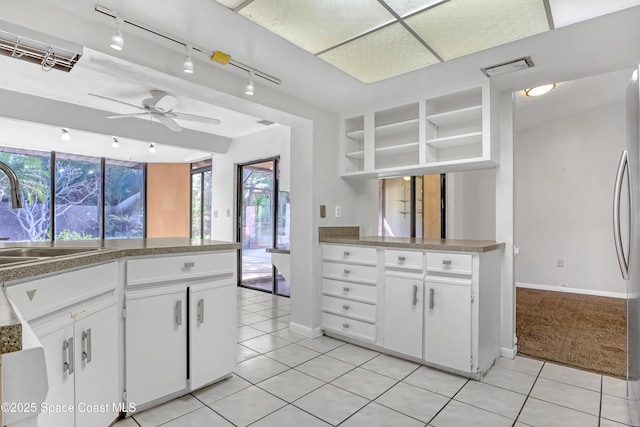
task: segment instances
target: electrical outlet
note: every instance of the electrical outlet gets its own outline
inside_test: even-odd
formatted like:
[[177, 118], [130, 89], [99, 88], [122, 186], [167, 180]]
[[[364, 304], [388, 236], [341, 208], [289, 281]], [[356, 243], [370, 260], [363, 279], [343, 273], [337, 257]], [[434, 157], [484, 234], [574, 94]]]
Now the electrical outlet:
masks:
[[557, 267], [562, 268], [563, 268], [564, 264], [564, 261], [562, 259], [558, 259], [557, 262]]
[[335, 208], [335, 218], [340, 218], [341, 216], [341, 207], [340, 205], [336, 205]]

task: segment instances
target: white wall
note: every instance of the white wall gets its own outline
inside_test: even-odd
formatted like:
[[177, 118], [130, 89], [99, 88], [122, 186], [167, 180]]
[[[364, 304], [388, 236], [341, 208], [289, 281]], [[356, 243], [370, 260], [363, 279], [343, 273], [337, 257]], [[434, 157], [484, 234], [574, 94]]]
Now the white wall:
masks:
[[[625, 144], [625, 112], [623, 103], [617, 103], [517, 132], [515, 142], [516, 234], [520, 253], [516, 259], [516, 282], [557, 288], [564, 284], [571, 290], [588, 293], [621, 294], [625, 292], [625, 283], [620, 277], [612, 234], [612, 197], [613, 185], [620, 154]], [[564, 268], [557, 267], [558, 258], [563, 260]]]
[[447, 238], [454, 239], [465, 239], [496, 240], [496, 174], [494, 169], [484, 170], [450, 173], [446, 176], [447, 193], [446, 205], [447, 215]]

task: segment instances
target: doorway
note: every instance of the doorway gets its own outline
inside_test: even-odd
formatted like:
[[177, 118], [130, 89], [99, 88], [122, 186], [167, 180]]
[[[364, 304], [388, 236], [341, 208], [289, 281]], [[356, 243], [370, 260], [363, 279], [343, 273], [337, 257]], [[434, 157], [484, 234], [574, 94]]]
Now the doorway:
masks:
[[272, 253], [276, 250], [278, 254], [289, 250], [289, 213], [290, 201], [288, 192], [279, 191], [279, 156], [238, 165], [237, 176], [238, 181], [237, 186], [237, 238], [241, 245], [238, 258], [238, 285], [244, 287], [284, 296], [290, 296], [290, 287], [288, 282], [273, 264]]

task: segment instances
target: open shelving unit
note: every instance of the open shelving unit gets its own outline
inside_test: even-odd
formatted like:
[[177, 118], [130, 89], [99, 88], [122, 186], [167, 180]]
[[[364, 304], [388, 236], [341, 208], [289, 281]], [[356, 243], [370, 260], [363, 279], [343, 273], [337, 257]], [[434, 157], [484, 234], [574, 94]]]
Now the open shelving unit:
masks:
[[419, 164], [419, 128], [420, 124], [419, 113], [419, 102], [412, 103], [380, 111], [374, 113], [374, 134], [375, 138], [374, 161], [374, 168], [379, 169]]
[[343, 171], [347, 173], [360, 172], [364, 171], [364, 115], [360, 115], [355, 117], [345, 120], [345, 127], [344, 146]]

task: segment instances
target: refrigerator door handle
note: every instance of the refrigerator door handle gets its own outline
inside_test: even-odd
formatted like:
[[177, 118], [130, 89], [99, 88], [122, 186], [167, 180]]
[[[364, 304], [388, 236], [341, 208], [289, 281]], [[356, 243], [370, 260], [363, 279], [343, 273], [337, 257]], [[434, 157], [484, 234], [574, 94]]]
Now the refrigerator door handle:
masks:
[[628, 169], [628, 151], [624, 150], [622, 154], [618, 168], [616, 178], [614, 192], [613, 215], [613, 223], [615, 244], [618, 260], [623, 278], [628, 281], [629, 277], [629, 266], [627, 258], [624, 252], [624, 248], [622, 242], [622, 237], [620, 225], [620, 208], [624, 174], [625, 169]]

